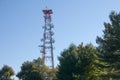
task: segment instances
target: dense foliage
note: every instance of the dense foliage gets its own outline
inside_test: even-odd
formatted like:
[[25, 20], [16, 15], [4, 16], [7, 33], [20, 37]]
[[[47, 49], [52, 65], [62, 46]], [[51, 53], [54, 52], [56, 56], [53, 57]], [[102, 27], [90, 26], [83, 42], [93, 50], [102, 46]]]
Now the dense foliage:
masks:
[[35, 80], [33, 79], [38, 80], [42, 80], [41, 72], [40, 67], [42, 65], [41, 60], [40, 62], [41, 64], [38, 65], [33, 62], [32, 62], [27, 61], [23, 63], [21, 67], [21, 70], [17, 75], [18, 78], [24, 80]]
[[12, 68], [7, 65], [5, 65], [1, 68], [3, 69], [0, 69], [0, 80], [14, 80], [11, 78], [14, 74], [14, 72]]
[[46, 80], [47, 79], [48, 80], [52, 78], [53, 80], [55, 77], [56, 70], [53, 70], [49, 68], [44, 64], [42, 59], [40, 58], [36, 59], [35, 59], [32, 61], [31, 62], [29, 61], [24, 62], [21, 67], [21, 70], [17, 75], [18, 78], [24, 80]]
[[104, 77], [108, 80], [110, 79], [111, 80], [116, 80], [120, 79], [120, 13], [118, 14], [114, 12], [111, 12], [110, 17], [109, 15], [111, 23], [104, 23], [105, 28], [103, 37], [97, 37], [97, 43], [99, 44], [98, 49], [100, 52], [99, 59], [100, 57], [101, 61], [105, 62], [106, 64], [105, 66], [104, 64], [102, 68], [107, 72], [105, 75], [102, 76]]
[[85, 46], [84, 47], [82, 43], [79, 47], [78, 45], [78, 47], [72, 44], [70, 47], [62, 52], [60, 57], [59, 58], [60, 63], [58, 67], [57, 79], [60, 80], [100, 80], [100, 68], [95, 65], [98, 61], [97, 62], [97, 58], [96, 54], [98, 53], [96, 49], [97, 48], [95, 48], [90, 44]]

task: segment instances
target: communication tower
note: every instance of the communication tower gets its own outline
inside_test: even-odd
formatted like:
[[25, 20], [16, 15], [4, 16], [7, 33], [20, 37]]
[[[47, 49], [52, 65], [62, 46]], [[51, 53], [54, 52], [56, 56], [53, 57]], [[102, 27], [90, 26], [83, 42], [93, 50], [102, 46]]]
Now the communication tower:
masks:
[[47, 9], [45, 10], [43, 10], [44, 16], [44, 23], [45, 23], [43, 27], [42, 27], [44, 31], [43, 32], [43, 38], [41, 39], [42, 45], [40, 45], [41, 49], [41, 51], [40, 51], [42, 54], [42, 58], [45, 64], [48, 59], [50, 62], [50, 66], [51, 64], [52, 69], [54, 69], [54, 58], [53, 51], [54, 47], [53, 49], [53, 44], [55, 41], [53, 38], [54, 33], [52, 29], [55, 27], [53, 26], [52, 21], [51, 14], [53, 14], [52, 10], [48, 9], [50, 10]]

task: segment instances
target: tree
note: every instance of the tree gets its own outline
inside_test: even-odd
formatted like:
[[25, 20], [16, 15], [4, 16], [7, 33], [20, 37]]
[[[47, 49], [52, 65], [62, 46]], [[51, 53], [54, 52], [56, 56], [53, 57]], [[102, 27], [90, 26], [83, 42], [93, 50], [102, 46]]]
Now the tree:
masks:
[[70, 46], [70, 47], [62, 52], [60, 57], [59, 58], [60, 63], [58, 67], [57, 79], [60, 80], [100, 80], [99, 73], [100, 75], [100, 71], [99, 67], [98, 67], [94, 64], [98, 61], [97, 59], [97, 55], [96, 57], [97, 52], [96, 48], [95, 48], [90, 44], [89, 44], [85, 46], [84, 47], [82, 43], [79, 47], [78, 45], [78, 47], [73, 44], [71, 45]]
[[19, 79], [26, 80], [49, 80], [51, 77], [54, 78], [56, 77], [52, 75], [54, 74], [54, 75], [56, 74], [52, 71], [55, 71], [51, 69], [46, 66], [41, 58], [36, 58], [38, 59], [35, 59], [32, 61], [31, 62], [29, 61], [24, 62], [21, 67], [21, 71], [19, 72], [18, 72], [17, 76]]
[[[80, 80], [101, 80], [100, 76], [101, 74], [101, 68], [97, 65], [101, 62], [98, 60], [97, 54], [98, 56], [98, 52], [95, 47], [91, 44], [88, 44], [84, 46], [82, 45], [78, 46], [78, 51], [79, 57], [77, 65], [78, 67], [78, 72], [79, 72], [81, 77]], [[79, 80], [78, 78], [77, 80]]]
[[77, 48], [76, 50], [77, 47], [74, 45], [72, 45], [68, 48], [70, 49], [67, 49], [62, 52], [60, 58], [59, 56], [59, 61], [60, 63], [58, 67], [57, 79], [60, 80], [74, 80], [73, 77], [72, 71], [73, 73], [77, 70], [75, 70], [75, 65], [77, 62], [77, 50], [76, 52]]
[[113, 11], [109, 16], [111, 23], [104, 23], [105, 30], [102, 32], [104, 33], [103, 37], [97, 37], [96, 42], [97, 42], [99, 46], [98, 45], [98, 49], [100, 53], [100, 55], [98, 55], [101, 61], [105, 62], [106, 64], [107, 65], [103, 65], [102, 68], [108, 72], [104, 75], [102, 76], [106, 78], [106, 79], [113, 80], [118, 80], [120, 77], [120, 66], [119, 68], [120, 64], [120, 13], [118, 14]]
[[3, 69], [0, 69], [0, 80], [13, 80], [11, 77], [15, 74], [12, 68], [7, 65], [5, 65], [1, 68]]
[[16, 75], [19, 79], [26, 80], [43, 80], [42, 77], [41, 72], [42, 74], [42, 70], [41, 69], [44, 65], [42, 59], [39, 58], [31, 62], [29, 61], [24, 62], [21, 67], [21, 71]]
[[17, 75], [18, 78], [24, 80], [35, 80], [33, 79], [38, 80], [42, 80], [40, 72], [40, 69], [37, 68], [36, 64], [32, 62], [27, 61], [23, 63], [21, 69], [21, 70]]

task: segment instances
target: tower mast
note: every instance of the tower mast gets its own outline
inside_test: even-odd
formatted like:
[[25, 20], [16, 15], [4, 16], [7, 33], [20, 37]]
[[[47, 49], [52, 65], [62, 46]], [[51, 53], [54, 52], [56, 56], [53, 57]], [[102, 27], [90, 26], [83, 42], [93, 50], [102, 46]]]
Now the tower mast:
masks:
[[43, 10], [44, 16], [44, 21], [45, 23], [43, 27], [44, 30], [43, 35], [43, 39], [42, 37], [41, 42], [44, 43], [40, 46], [41, 48], [42, 58], [44, 62], [45, 63], [46, 63], [46, 59], [49, 60], [50, 60], [52, 69], [54, 69], [54, 61], [53, 48], [53, 43], [55, 42], [53, 38], [54, 32], [52, 30], [54, 27], [52, 23], [51, 24], [52, 21], [51, 14], [53, 14], [52, 10], [48, 9], [50, 10], [47, 9], [45, 10]]

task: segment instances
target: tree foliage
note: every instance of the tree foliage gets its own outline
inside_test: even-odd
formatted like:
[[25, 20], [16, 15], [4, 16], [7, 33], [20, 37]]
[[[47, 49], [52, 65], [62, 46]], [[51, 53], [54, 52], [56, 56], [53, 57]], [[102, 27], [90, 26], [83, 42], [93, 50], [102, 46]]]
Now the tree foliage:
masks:
[[55, 70], [53, 70], [49, 68], [44, 64], [42, 59], [40, 58], [36, 59], [35, 59], [32, 61], [31, 62], [29, 61], [24, 62], [21, 67], [21, 70], [17, 75], [18, 78], [24, 80], [49, 80], [51, 78], [55, 78]]
[[98, 49], [100, 53], [99, 57], [101, 60], [102, 61], [106, 63], [107, 64], [102, 66], [104, 67], [101, 67], [107, 71], [106, 75], [103, 75], [106, 79], [117, 80], [120, 78], [120, 13], [118, 14], [113, 11], [109, 16], [111, 23], [104, 23], [105, 30], [102, 32], [104, 33], [103, 37], [97, 37], [96, 43], [97, 42], [99, 46], [98, 45]]
[[17, 75], [18, 78], [24, 80], [43, 80], [42, 77], [42, 71], [44, 70], [43, 67], [46, 67], [43, 63], [42, 59], [38, 58], [38, 59], [31, 61], [33, 62], [28, 61], [24, 62], [21, 67], [21, 70]]
[[59, 58], [60, 63], [58, 67], [57, 79], [60, 80], [100, 80], [99, 76], [100, 72], [100, 68], [95, 65], [98, 62], [96, 54], [98, 53], [96, 49], [97, 48], [95, 48], [90, 44], [89, 44], [85, 46], [82, 45], [84, 44], [79, 45], [78, 47], [72, 44], [70, 47], [62, 52], [60, 57]]
[[15, 74], [12, 68], [7, 65], [5, 65], [1, 68], [3, 69], [0, 69], [0, 80], [13, 80], [11, 77]]
[[77, 54], [76, 50], [78, 50], [75, 48], [78, 48], [74, 45], [72, 45], [68, 48], [70, 49], [67, 49], [62, 52], [60, 57], [59, 58], [60, 65], [58, 67], [58, 72], [57, 76], [58, 80], [74, 80], [72, 72], [73, 72], [77, 71], [75, 69], [75, 65], [77, 62]]
[[17, 75], [18, 78], [24, 80], [34, 80], [32, 79], [38, 80], [42, 80], [40, 72], [40, 71], [39, 67], [38, 69], [35, 63], [27, 61], [28, 62], [24, 62], [22, 65], [21, 70]]

